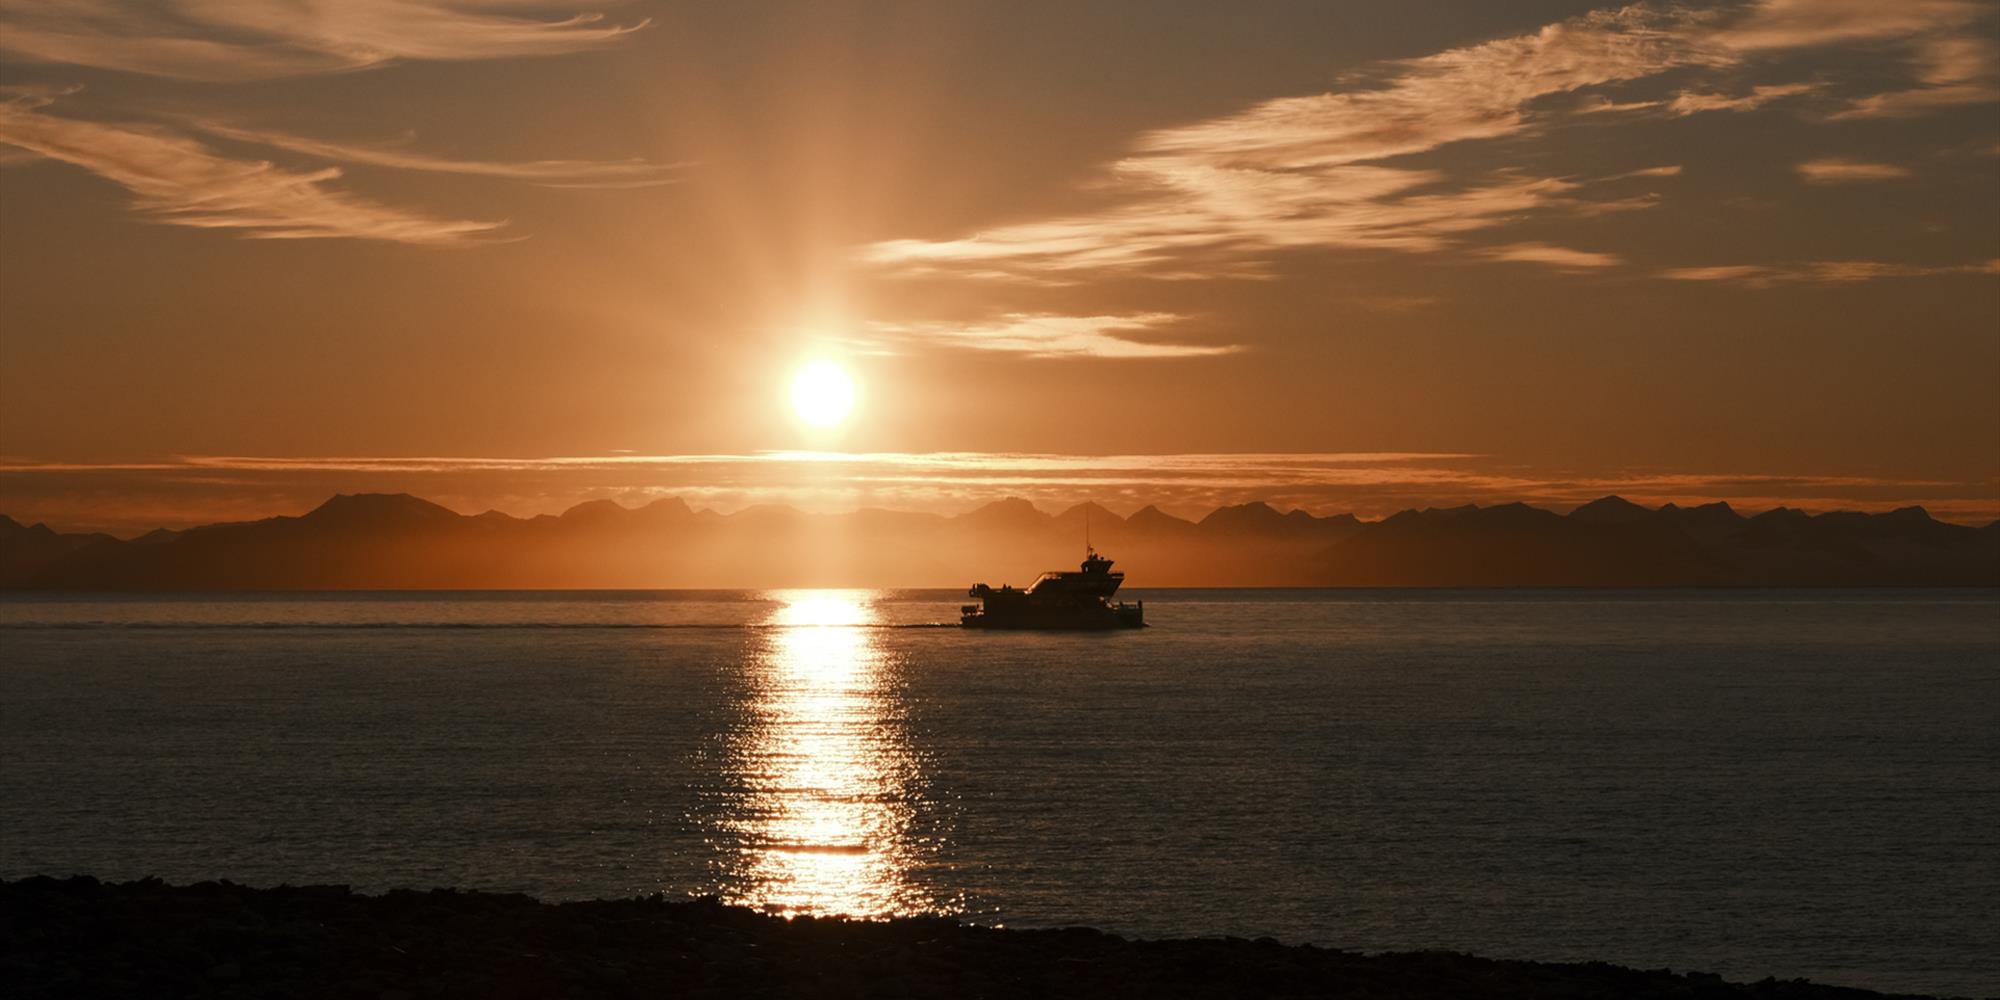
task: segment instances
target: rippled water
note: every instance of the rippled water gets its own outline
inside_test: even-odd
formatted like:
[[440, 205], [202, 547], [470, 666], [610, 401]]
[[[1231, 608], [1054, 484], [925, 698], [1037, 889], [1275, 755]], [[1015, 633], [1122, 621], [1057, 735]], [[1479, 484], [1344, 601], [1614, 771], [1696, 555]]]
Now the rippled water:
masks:
[[1961, 994], [2000, 989], [2000, 593], [1161, 592], [1143, 593], [1154, 629], [1103, 635], [961, 633], [955, 593], [803, 591], [766, 593], [354, 595], [92, 600], [0, 599], [0, 877], [36, 873], [518, 890], [553, 898], [704, 892], [783, 912], [948, 913], [1012, 925], [1083, 923], [1145, 935], [1260, 935], [1369, 950], [1439, 947], [1538, 959], [1589, 959]]

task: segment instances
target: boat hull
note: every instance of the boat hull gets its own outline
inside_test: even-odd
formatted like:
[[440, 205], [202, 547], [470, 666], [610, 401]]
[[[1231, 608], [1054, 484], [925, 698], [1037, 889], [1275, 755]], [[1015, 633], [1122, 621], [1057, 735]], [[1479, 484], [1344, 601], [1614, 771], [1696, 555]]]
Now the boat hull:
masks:
[[961, 625], [968, 629], [1096, 631], [1139, 628], [1145, 627], [1142, 607], [1122, 604], [1088, 608], [1075, 608], [996, 611], [990, 608], [966, 613], [961, 616]]

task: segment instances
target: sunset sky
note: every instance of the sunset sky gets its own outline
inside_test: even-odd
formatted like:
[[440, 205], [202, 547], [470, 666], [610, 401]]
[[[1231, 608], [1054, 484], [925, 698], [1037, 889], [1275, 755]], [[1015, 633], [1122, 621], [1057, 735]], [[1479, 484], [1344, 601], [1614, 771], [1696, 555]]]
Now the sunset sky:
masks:
[[[335, 491], [409, 491], [464, 511], [555, 512], [584, 499], [677, 495], [724, 511], [755, 502], [956, 512], [1002, 496], [1192, 513], [1254, 498], [1326, 513], [1522, 499], [1558, 508], [1597, 496], [1874, 509], [1917, 503], [1967, 523], [2000, 517], [2000, 4], [1978, 0], [1782, 0], [1712, 5], [1521, 2], [1271, 3], [543, 3], [536, 0], [0, 0], [0, 512], [66, 529], [132, 530], [307, 510]], [[849, 373], [857, 404], [832, 428], [802, 422], [789, 400], [795, 373], [818, 360]]]

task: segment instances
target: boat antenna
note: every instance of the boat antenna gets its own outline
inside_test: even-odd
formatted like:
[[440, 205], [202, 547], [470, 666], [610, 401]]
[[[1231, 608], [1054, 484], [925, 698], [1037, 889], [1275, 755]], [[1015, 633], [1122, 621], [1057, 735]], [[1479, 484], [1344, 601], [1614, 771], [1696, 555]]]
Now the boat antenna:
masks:
[[1086, 552], [1087, 556], [1094, 555], [1094, 549], [1091, 544], [1090, 539], [1090, 504], [1087, 500], [1084, 505], [1085, 515]]

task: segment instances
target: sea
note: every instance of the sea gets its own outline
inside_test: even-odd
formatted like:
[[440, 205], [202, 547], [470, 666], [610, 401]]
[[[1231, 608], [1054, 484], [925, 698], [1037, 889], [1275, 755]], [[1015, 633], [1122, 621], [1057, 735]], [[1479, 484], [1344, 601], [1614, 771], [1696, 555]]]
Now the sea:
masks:
[[1097, 635], [959, 630], [959, 591], [373, 593], [0, 598], [0, 878], [85, 873], [104, 879], [483, 889], [565, 900], [643, 895], [710, 896], [780, 914], [941, 914], [1009, 928], [1086, 925], [1126, 935], [1263, 937], [1362, 951], [1457, 950], [1495, 957], [1625, 964], [1939, 994], [2000, 994], [2000, 591], [1139, 591], [1151, 628]]

